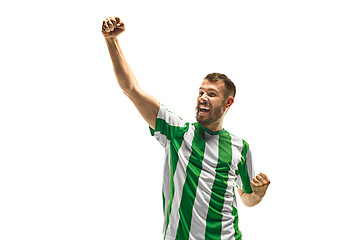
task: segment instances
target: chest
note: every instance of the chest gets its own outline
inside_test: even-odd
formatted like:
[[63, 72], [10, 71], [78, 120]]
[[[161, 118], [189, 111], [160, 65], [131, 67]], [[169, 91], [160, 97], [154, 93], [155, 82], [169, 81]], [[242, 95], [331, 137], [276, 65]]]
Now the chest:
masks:
[[[205, 172], [205, 175], [214, 176], [218, 175], [225, 176], [231, 175], [235, 176], [235, 171], [236, 161], [234, 153], [234, 149], [230, 136], [212, 135], [206, 133], [200, 134], [196, 132], [192, 134], [185, 134], [184, 138], [180, 139], [173, 139], [171, 146], [173, 154], [177, 154], [176, 161], [176, 165], [178, 162], [184, 173], [190, 171], [196, 174], [200, 174], [200, 172]], [[170, 163], [175, 165], [175, 162]]]

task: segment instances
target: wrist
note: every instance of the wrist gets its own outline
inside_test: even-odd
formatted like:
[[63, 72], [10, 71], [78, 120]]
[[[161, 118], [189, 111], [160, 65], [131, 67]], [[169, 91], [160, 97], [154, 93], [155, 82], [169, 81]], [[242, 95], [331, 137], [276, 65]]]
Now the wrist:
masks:
[[116, 42], [117, 41], [117, 37], [105, 37], [105, 41], [108, 42]]

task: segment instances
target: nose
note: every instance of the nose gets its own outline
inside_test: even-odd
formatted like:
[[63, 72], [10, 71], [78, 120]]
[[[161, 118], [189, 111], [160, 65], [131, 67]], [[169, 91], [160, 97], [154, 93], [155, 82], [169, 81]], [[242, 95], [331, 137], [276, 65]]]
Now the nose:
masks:
[[200, 101], [202, 101], [203, 102], [208, 100], [207, 95], [208, 94], [204, 93], [200, 96]]
[[209, 104], [207, 96], [205, 96], [205, 94], [201, 96], [200, 95], [199, 102], [198, 104], [201, 105], [205, 106], [209, 106]]

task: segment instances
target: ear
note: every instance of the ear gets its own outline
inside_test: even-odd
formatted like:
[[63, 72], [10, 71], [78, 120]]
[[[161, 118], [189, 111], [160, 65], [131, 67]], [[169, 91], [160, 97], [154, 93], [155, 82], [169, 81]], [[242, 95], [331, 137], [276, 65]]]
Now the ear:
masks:
[[234, 98], [230, 96], [229, 98], [228, 96], [228, 100], [227, 98], [224, 108], [225, 110], [229, 108], [234, 102]]

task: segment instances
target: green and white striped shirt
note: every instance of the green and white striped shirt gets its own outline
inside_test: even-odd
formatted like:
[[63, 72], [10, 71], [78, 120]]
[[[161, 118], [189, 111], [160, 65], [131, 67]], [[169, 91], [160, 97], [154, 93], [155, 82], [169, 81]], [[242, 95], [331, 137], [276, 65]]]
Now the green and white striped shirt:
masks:
[[169, 240], [221, 240], [241, 240], [241, 233], [238, 227], [238, 216], [235, 190], [235, 186], [242, 189], [246, 193], [252, 193], [250, 182], [254, 176], [254, 171], [249, 146], [245, 141], [231, 134], [225, 130], [213, 132], [197, 123], [187, 123], [161, 105], [156, 120], [155, 129], [150, 129], [151, 133], [161, 144], [165, 149], [165, 161], [163, 183], [164, 239]]

